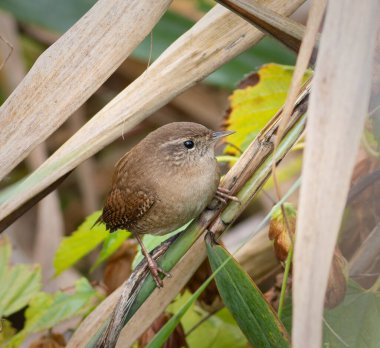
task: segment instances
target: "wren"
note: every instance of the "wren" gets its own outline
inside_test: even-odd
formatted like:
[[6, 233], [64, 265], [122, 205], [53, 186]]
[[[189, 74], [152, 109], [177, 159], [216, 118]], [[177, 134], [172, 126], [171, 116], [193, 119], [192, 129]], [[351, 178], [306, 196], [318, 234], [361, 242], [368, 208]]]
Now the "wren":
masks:
[[158, 287], [163, 286], [159, 273], [169, 276], [150, 255], [142, 242], [141, 235], [146, 234], [161, 235], [174, 231], [196, 217], [204, 210], [214, 197], [225, 202], [227, 198], [232, 198], [225, 189], [218, 189], [220, 174], [214, 151], [216, 142], [221, 138], [233, 133], [232, 131], [213, 131], [200, 124], [188, 122], [175, 122], [163, 126], [152, 132], [122, 157], [116, 164], [111, 189], [107, 196], [104, 208], [98, 222], [103, 222], [111, 232], [120, 229], [127, 229], [132, 233], [139, 243], [143, 254], [147, 260], [149, 269]]

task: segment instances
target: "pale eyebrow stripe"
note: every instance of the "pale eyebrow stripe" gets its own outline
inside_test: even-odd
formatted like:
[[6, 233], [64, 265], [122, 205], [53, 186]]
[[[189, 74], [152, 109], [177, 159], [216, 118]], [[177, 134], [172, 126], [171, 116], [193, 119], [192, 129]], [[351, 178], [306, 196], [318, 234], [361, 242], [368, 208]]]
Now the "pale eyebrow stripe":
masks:
[[173, 145], [178, 144], [183, 141], [189, 140], [189, 138], [182, 138], [178, 139], [167, 142], [160, 144], [160, 148], [161, 147], [169, 145]]

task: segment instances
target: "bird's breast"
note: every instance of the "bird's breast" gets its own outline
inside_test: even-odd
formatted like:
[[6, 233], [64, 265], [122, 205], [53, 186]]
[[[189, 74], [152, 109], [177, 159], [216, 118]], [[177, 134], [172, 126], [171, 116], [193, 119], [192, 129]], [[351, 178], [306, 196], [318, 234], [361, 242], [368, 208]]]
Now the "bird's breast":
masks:
[[164, 170], [160, 172], [155, 184], [156, 189], [157, 202], [148, 213], [145, 220], [152, 227], [144, 233], [157, 234], [166, 234], [182, 226], [192, 219], [198, 216], [203, 211], [210, 202], [214, 196], [218, 186], [220, 177], [219, 170], [215, 160], [207, 165], [187, 168], [188, 170], [181, 170], [180, 173], [174, 171]]

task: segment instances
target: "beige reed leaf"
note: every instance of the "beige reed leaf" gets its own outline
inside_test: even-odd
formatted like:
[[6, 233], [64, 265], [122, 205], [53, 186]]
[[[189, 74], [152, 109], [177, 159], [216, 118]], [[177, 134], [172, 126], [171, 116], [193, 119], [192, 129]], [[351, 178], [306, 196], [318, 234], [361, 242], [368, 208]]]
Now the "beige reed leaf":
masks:
[[99, 0], [90, 10], [59, 39], [40, 56], [27, 75], [12, 94], [0, 108], [0, 181], [38, 145], [43, 141], [53, 132], [99, 88], [104, 82], [121, 64], [153, 28], [170, 4], [172, 0], [128, 0]]
[[367, 111], [370, 93], [372, 63], [380, 9], [380, 2], [376, 0], [367, 0], [363, 2], [355, 1], [328, 1], [327, 13], [320, 43], [309, 106], [306, 148], [304, 157], [294, 257], [292, 345], [296, 348], [320, 348], [322, 344], [322, 318], [324, 298], [332, 258], [347, 196], [352, 172]]

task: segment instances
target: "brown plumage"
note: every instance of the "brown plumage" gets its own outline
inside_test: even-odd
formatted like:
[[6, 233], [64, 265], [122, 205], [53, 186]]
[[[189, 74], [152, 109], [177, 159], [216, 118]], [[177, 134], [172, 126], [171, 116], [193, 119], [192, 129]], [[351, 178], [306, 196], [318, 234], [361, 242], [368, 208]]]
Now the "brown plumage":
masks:
[[[160, 235], [172, 232], [200, 214], [212, 199], [217, 191], [220, 177], [218, 166], [214, 154], [214, 145], [220, 137], [230, 134], [232, 132], [214, 132], [199, 124], [187, 122], [176, 122], [164, 126], [152, 132], [117, 162], [112, 182], [112, 186], [106, 200], [102, 215], [98, 222], [104, 222], [111, 232], [120, 229], [126, 229], [132, 232], [141, 244], [141, 239], [139, 235], [146, 233]], [[142, 250], [147, 258], [151, 272], [156, 281], [157, 285], [163, 285], [157, 271], [162, 271], [150, 257], [142, 245]]]

